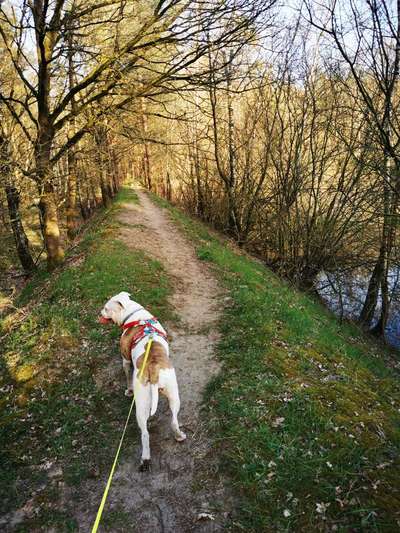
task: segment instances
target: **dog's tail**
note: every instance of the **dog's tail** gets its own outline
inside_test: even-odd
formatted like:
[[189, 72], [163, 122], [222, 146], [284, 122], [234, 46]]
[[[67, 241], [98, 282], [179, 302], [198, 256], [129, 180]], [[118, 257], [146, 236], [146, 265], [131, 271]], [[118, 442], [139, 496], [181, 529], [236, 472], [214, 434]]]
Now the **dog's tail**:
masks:
[[157, 409], [159, 396], [158, 385], [156, 384], [150, 384], [151, 400], [151, 407], [150, 416], [154, 415]]

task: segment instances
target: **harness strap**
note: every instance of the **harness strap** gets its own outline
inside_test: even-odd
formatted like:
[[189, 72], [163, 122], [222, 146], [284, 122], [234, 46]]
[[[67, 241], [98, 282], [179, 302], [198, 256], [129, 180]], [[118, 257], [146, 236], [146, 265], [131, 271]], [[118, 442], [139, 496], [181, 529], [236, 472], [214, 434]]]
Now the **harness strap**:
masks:
[[129, 349], [130, 351], [145, 337], [154, 333], [162, 337], [166, 340], [168, 336], [164, 332], [157, 328], [154, 324], [158, 322], [156, 318], [152, 317], [153, 318], [148, 319], [133, 321], [122, 325], [121, 328], [125, 331], [134, 327], [140, 327], [139, 331], [132, 337]]
[[123, 322], [123, 324], [125, 324], [127, 320], [137, 312], [144, 309], [143, 307], [139, 307], [137, 308], [126, 316]]
[[[136, 327], [140, 325], [148, 325], [154, 327], [155, 327], [154, 324], [158, 323], [158, 319], [154, 317], [147, 319], [142, 319], [126, 323], [126, 319], [124, 320], [124, 324], [121, 325], [121, 328], [124, 330], [128, 329], [132, 327]], [[130, 316], [129, 314], [127, 318]]]

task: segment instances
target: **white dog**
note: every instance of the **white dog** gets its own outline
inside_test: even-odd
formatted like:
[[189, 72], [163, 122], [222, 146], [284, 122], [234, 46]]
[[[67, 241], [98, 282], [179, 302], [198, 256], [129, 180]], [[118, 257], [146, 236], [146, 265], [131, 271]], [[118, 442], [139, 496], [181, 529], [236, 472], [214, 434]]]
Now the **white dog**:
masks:
[[[147, 427], [147, 419], [156, 412], [159, 395], [159, 390], [167, 397], [172, 414], [171, 426], [176, 440], [180, 442], [186, 440], [186, 435], [180, 430], [177, 416], [180, 408], [180, 400], [175, 371], [169, 359], [169, 349], [165, 330], [157, 320], [138, 303], [130, 299], [130, 293], [122, 292], [108, 300], [101, 312], [100, 323], [114, 322], [124, 330], [120, 340], [123, 366], [127, 380], [127, 387], [125, 394], [129, 396], [135, 395], [137, 423], [141, 431], [142, 450], [140, 471], [149, 470], [150, 460], [149, 434]], [[143, 365], [145, 350], [151, 336], [153, 340], [143, 374], [139, 381], [140, 370]]]

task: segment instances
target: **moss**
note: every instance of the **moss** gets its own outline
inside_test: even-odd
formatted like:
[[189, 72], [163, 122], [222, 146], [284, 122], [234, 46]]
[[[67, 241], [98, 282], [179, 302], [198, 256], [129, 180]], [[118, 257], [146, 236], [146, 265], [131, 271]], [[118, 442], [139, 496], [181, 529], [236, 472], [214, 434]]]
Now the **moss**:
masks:
[[23, 365], [25, 366], [18, 367], [15, 371], [14, 375], [14, 379], [18, 382], [24, 382], [29, 380], [33, 378], [33, 377], [37, 371], [37, 369], [32, 365]]

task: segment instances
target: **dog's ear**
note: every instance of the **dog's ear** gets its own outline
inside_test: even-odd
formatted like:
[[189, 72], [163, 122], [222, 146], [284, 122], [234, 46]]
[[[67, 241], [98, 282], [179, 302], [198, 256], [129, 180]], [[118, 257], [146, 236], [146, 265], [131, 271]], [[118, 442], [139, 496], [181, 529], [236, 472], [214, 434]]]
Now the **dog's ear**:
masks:
[[115, 296], [114, 300], [122, 306], [122, 308], [126, 308], [130, 301], [130, 294], [127, 292], [124, 291]]

